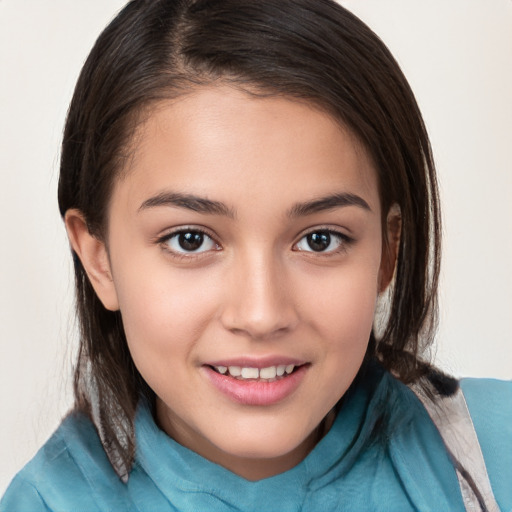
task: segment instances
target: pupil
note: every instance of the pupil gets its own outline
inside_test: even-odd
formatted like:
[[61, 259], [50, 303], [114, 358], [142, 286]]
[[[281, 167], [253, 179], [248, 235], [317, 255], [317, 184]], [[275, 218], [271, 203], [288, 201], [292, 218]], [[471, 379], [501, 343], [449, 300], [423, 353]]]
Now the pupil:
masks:
[[186, 233], [181, 233], [178, 238], [179, 245], [183, 250], [190, 251], [194, 251], [200, 248], [203, 242], [203, 238], [204, 238], [202, 233], [194, 232], [188, 232]]
[[312, 233], [307, 236], [307, 240], [308, 244], [313, 251], [323, 251], [329, 247], [331, 240], [331, 235], [327, 232], [318, 232], [316, 233]]

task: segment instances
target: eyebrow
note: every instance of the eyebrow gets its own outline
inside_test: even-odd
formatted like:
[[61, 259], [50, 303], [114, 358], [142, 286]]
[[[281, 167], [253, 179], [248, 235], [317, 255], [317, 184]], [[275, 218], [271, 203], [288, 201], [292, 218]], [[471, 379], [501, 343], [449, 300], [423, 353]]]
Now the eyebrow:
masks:
[[[139, 208], [138, 211], [164, 206], [173, 206], [188, 209], [199, 213], [221, 215], [231, 218], [235, 218], [235, 212], [225, 204], [221, 202], [212, 200], [191, 194], [186, 194], [174, 192], [162, 192], [144, 201]], [[349, 193], [337, 193], [331, 195], [305, 202], [297, 203], [290, 208], [287, 213], [288, 217], [294, 217], [305, 216], [331, 209], [352, 206], [356, 206], [368, 211], [372, 211], [370, 207], [364, 199], [357, 195]]]
[[173, 206], [187, 209], [204, 214], [211, 214], [222, 215], [234, 218], [234, 211], [222, 202], [212, 200], [191, 194], [187, 194], [172, 192], [162, 192], [144, 201], [138, 209], [139, 212], [143, 210], [163, 206]]
[[361, 197], [357, 195], [349, 193], [337, 193], [331, 195], [305, 202], [297, 203], [291, 207], [288, 213], [288, 217], [295, 217], [304, 216], [336, 208], [351, 206], [356, 206], [368, 211], [372, 211], [368, 203]]

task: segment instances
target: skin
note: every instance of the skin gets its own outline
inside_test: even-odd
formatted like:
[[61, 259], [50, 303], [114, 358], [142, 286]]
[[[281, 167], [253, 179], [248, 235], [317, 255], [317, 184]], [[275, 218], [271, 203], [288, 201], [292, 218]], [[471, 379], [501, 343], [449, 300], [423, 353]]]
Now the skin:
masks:
[[[396, 214], [387, 219], [391, 251], [383, 251], [381, 212], [376, 175], [370, 159], [355, 138], [329, 115], [304, 103], [283, 98], [257, 98], [226, 86], [203, 88], [177, 100], [161, 102], [137, 132], [132, 162], [114, 186], [110, 204], [106, 244], [89, 234], [81, 213], [73, 209], [67, 213], [66, 223], [73, 248], [81, 259], [98, 296], [108, 310], [120, 309], [131, 355], [139, 371], [157, 395], [156, 421], [174, 440], [247, 479], [256, 480], [286, 471], [301, 462], [318, 441], [318, 427], [350, 386], [363, 360], [373, 322], [376, 298], [391, 280], [396, 242]], [[308, 363], [302, 379], [293, 392], [273, 405], [241, 405], [219, 391], [207, 377], [206, 363], [242, 357], [260, 358], [269, 356], [291, 357]], [[223, 208], [213, 212], [192, 211], [191, 204], [160, 204], [164, 193], [193, 195], [223, 204]], [[310, 203], [335, 193], [355, 195], [368, 205], [336, 205], [315, 211], [295, 207], [299, 203]], [[198, 252], [182, 250], [175, 230], [203, 231], [207, 234]], [[312, 251], [305, 234], [333, 230], [328, 250]]]

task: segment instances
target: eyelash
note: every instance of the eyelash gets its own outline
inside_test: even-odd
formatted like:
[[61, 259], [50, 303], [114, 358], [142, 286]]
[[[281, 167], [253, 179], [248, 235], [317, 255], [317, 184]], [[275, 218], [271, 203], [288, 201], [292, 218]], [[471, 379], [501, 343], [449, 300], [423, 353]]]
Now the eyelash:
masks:
[[[299, 241], [294, 244], [292, 250], [299, 252], [315, 254], [317, 256], [328, 257], [339, 254], [347, 250], [350, 245], [354, 243], [354, 239], [338, 231], [327, 228], [315, 228], [304, 234], [300, 237]], [[201, 257], [213, 249], [186, 251], [182, 246], [181, 250], [172, 249], [169, 244], [170, 240], [177, 239], [180, 235], [193, 234], [202, 236], [201, 246], [197, 249], [201, 249], [206, 237], [215, 246], [214, 251], [219, 251], [221, 248], [214, 238], [205, 230], [198, 227], [185, 227], [166, 234], [156, 239], [156, 243], [162, 246], [173, 257], [179, 259], [185, 259], [189, 260]], [[316, 234], [329, 235], [330, 239], [329, 246], [333, 237], [340, 239], [337, 247], [328, 251], [318, 251], [298, 248], [298, 246], [303, 240], [307, 240], [307, 237]]]
[[197, 235], [197, 234], [201, 235], [203, 239], [199, 248], [201, 249], [205, 239], [209, 239], [215, 247], [215, 251], [220, 250], [220, 246], [212, 236], [205, 230], [198, 227], [187, 227], [183, 228], [180, 228], [172, 232], [166, 234], [156, 239], [156, 243], [160, 245], [173, 257], [179, 259], [186, 259], [188, 260], [200, 257], [212, 249], [186, 251], [185, 249], [179, 250], [172, 249], [168, 243], [174, 239], [177, 240], [180, 235], [192, 234]]
[[309, 231], [302, 235], [298, 242], [294, 243], [294, 247], [297, 247], [302, 240], [307, 240], [307, 237], [311, 235], [318, 234], [329, 235], [331, 238], [330, 243], [332, 243], [332, 238], [334, 237], [340, 240], [337, 248], [327, 251], [320, 251], [301, 249], [298, 248], [294, 250], [301, 252], [311, 253], [317, 256], [328, 257], [336, 255], [346, 251], [355, 241], [354, 239], [339, 231], [328, 228], [318, 228], [318, 227]]

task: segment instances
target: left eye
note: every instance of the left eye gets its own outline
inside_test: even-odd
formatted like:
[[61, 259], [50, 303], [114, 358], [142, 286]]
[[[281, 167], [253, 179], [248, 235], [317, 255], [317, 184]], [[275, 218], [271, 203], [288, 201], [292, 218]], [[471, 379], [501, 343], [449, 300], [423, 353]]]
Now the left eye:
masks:
[[326, 230], [319, 230], [308, 234], [301, 238], [301, 239], [296, 245], [297, 250], [301, 251], [316, 252], [333, 252], [340, 248], [346, 240], [346, 237], [338, 233]]
[[217, 245], [211, 237], [201, 231], [189, 230], [177, 232], [171, 235], [166, 239], [165, 243], [171, 251], [178, 253], [199, 253], [211, 250], [216, 249]]

